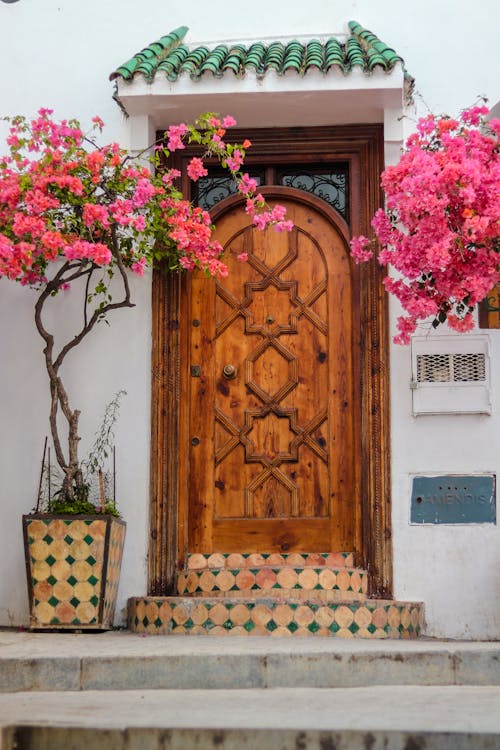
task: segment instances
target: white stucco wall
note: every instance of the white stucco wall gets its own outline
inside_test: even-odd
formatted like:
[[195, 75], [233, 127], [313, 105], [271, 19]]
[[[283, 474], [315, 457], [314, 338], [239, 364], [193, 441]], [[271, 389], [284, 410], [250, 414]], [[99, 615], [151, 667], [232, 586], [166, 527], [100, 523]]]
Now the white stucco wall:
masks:
[[[233, 0], [227, 12], [199, 0], [167, 7], [162, 0], [152, 0], [139, 7], [135, 0], [74, 2], [70, 0], [21, 0], [12, 4], [0, 3], [0, 71], [0, 114], [33, 113], [42, 105], [54, 108], [57, 116], [88, 119], [99, 113], [107, 124], [107, 139], [129, 139], [121, 113], [112, 99], [108, 73], [139, 49], [177, 26], [188, 25], [195, 41], [345, 32], [347, 20], [356, 19], [401, 54], [416, 81], [418, 110], [455, 113], [485, 93], [494, 104], [500, 97], [497, 34], [500, 12], [497, 0], [479, 0], [474, 4], [427, 0], [411, 5], [390, 0], [348, 0], [335, 4], [322, 0], [288, 0], [285, 11], [282, 3], [256, 0], [251, 4]], [[456, 638], [500, 638], [500, 534], [497, 526], [419, 527], [409, 525], [410, 474], [500, 472], [500, 332], [491, 332], [493, 412], [491, 416], [411, 417], [410, 354], [407, 348], [393, 347], [391, 364], [393, 463], [393, 524], [395, 597], [426, 601], [428, 634]], [[149, 478], [150, 340], [150, 282], [147, 278], [134, 282], [135, 309], [119, 312], [108, 327], [103, 325], [67, 367], [67, 381], [82, 411], [83, 442], [89, 443], [106, 403], [119, 388], [127, 390], [117, 431], [119, 505], [128, 524], [117, 621], [122, 622], [126, 598], [146, 592], [147, 515]], [[4, 280], [0, 280], [0, 493], [1, 511], [0, 542], [0, 625], [26, 625], [27, 611], [20, 515], [33, 507], [47, 417], [48, 388], [41, 358], [41, 343], [34, 329], [30, 293]], [[386, 113], [386, 162], [395, 161], [403, 131], [410, 132], [411, 120], [399, 125], [393, 111]], [[398, 313], [391, 303], [391, 319]]]

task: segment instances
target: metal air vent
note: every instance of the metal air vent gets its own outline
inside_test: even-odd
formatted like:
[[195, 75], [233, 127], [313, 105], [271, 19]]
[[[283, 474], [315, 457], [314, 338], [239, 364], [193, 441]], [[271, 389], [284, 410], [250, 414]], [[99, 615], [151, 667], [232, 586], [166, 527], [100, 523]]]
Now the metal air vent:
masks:
[[487, 335], [469, 336], [453, 336], [412, 337], [412, 375], [413, 415], [451, 413], [491, 413], [489, 373], [489, 340]]
[[477, 382], [484, 381], [486, 377], [486, 358], [484, 353], [466, 353], [462, 354], [417, 354], [417, 382]]

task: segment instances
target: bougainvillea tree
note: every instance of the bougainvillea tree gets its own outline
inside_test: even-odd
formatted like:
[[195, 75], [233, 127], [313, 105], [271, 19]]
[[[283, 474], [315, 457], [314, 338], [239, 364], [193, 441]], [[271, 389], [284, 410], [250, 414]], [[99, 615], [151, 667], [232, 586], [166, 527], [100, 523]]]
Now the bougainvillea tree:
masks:
[[[384, 280], [385, 288], [398, 298], [405, 312], [398, 320], [398, 333], [394, 342], [407, 344], [419, 321], [432, 317], [434, 328], [445, 321], [455, 331], [468, 331], [474, 326], [472, 313], [475, 305], [482, 300], [500, 279], [500, 120], [487, 120], [488, 110], [487, 106], [475, 106], [462, 112], [459, 118], [428, 116], [419, 120], [416, 131], [409, 138], [399, 163], [386, 169], [382, 175], [382, 186], [385, 193], [386, 207], [375, 214], [372, 225], [381, 247], [377, 257], [381, 264], [390, 264], [397, 274]], [[373, 254], [373, 242], [362, 236], [351, 241], [351, 253], [358, 262], [370, 259]]]
[[[256, 182], [241, 170], [246, 150], [251, 144], [248, 140], [240, 144], [225, 142], [226, 129], [236, 124], [234, 118], [205, 114], [193, 125], [172, 125], [165, 134], [165, 141], [152, 147], [149, 166], [144, 164], [145, 153], [134, 159], [115, 143], [100, 145], [96, 142], [104, 123], [97, 116], [89, 133], [84, 133], [78, 120], [54, 121], [51, 110], [42, 109], [33, 120], [20, 116], [9, 119], [8, 154], [0, 160], [0, 276], [36, 290], [35, 325], [44, 342], [45, 364], [51, 385], [50, 426], [57, 461], [64, 475], [62, 495], [71, 502], [84, 487], [78, 452], [80, 411], [71, 406], [61, 375], [61, 367], [66, 358], [108, 314], [117, 309], [133, 307], [128, 274], [143, 275], [146, 267], [159, 262], [173, 271], [200, 269], [212, 276], [228, 275], [220, 244], [212, 238], [210, 214], [186, 200], [175, 186], [178, 171], [157, 169], [162, 158], [192, 142], [199, 144], [203, 156], [191, 158], [186, 172], [194, 181], [207, 174], [203, 157], [216, 156], [235, 178], [240, 193], [246, 197], [246, 211], [259, 229], [273, 224], [278, 231], [292, 228], [281, 207], [269, 208], [256, 190]], [[83, 312], [79, 330], [57, 349], [54, 334], [48, 330], [44, 316], [45, 305], [60, 292], [74, 295]], [[58, 418], [61, 413], [66, 423], [66, 448], [60, 434]]]

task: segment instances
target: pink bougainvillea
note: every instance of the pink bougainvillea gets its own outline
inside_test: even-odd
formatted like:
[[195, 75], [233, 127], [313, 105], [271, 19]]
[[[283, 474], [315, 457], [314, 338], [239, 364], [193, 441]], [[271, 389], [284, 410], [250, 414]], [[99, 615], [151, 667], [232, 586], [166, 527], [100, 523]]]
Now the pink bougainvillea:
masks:
[[[50, 110], [43, 109], [30, 121], [22, 117], [12, 118], [8, 140], [10, 153], [0, 160], [0, 275], [32, 286], [46, 284], [49, 263], [61, 258], [85, 263], [80, 269], [85, 276], [96, 266], [108, 266], [111, 273], [123, 268], [142, 275], [147, 264], [165, 259], [171, 269], [201, 269], [212, 275], [225, 275], [227, 270], [222, 259], [222, 247], [211, 239], [212, 227], [209, 215], [188, 203], [173, 185], [178, 171], [158, 172], [136, 162], [115, 143], [98, 146], [93, 137], [103, 128], [102, 120], [95, 116], [91, 134], [85, 134], [77, 121], [54, 121]], [[256, 196], [256, 184], [241, 168], [250, 141], [235, 145], [225, 142], [226, 129], [237, 123], [231, 115], [223, 118], [211, 114], [200, 117], [195, 128], [184, 123], [170, 126], [166, 133], [167, 146], [158, 145], [153, 157], [154, 165], [158, 166], [161, 150], [165, 154], [185, 147], [185, 141], [198, 143], [205, 153], [217, 157], [234, 176], [241, 194], [247, 198], [247, 208], [258, 228], [274, 225], [278, 231], [291, 228], [279, 206], [268, 211], [261, 196]], [[187, 167], [188, 176], [194, 181], [207, 174], [202, 157], [193, 157]], [[69, 282], [64, 273], [58, 280], [58, 289]], [[73, 280], [77, 269], [72, 266], [67, 269]]]
[[[500, 120], [487, 120], [488, 110], [486, 106], [476, 106], [462, 112], [459, 119], [429, 115], [418, 122], [416, 132], [407, 140], [406, 147], [398, 164], [387, 168], [382, 175], [382, 186], [385, 192], [386, 207], [375, 214], [372, 225], [381, 247], [377, 257], [381, 264], [390, 264], [397, 273], [395, 278], [387, 277], [384, 282], [386, 290], [397, 297], [406, 313], [398, 319], [398, 334], [395, 338], [396, 343], [407, 344], [419, 321], [433, 316], [433, 326], [446, 322], [456, 331], [469, 331], [474, 325], [472, 314], [475, 305], [482, 300], [500, 279]], [[357, 262], [367, 261], [373, 254], [373, 243], [365, 237], [355, 237], [351, 243], [351, 252]]]
[[[55, 121], [50, 109], [41, 109], [33, 120], [19, 116], [10, 119], [10, 131], [7, 138], [8, 152], [0, 161], [0, 276], [36, 289], [35, 324], [45, 343], [44, 355], [51, 386], [50, 422], [56, 457], [64, 475], [63, 495], [71, 499], [81, 490], [82, 480], [77, 453], [79, 411], [71, 408], [59, 371], [67, 355], [113, 310], [132, 306], [129, 273], [142, 277], [147, 267], [160, 262], [171, 271], [200, 269], [210, 276], [227, 276], [228, 270], [222, 258], [223, 248], [212, 236], [213, 227], [209, 213], [187, 201], [175, 186], [179, 171], [159, 169], [160, 160], [189, 143], [198, 144], [202, 155], [191, 159], [186, 172], [193, 181], [208, 174], [203, 162], [206, 156], [216, 157], [232, 175], [255, 225], [260, 229], [273, 225], [279, 232], [292, 227], [279, 206], [270, 209], [256, 192], [256, 182], [241, 170], [250, 141], [233, 144], [225, 141], [226, 130], [237, 123], [231, 115], [221, 118], [211, 113], [202, 115], [193, 126], [184, 123], [170, 126], [165, 134], [166, 143], [153, 144], [149, 167], [144, 164], [148, 149], [135, 160], [115, 143], [99, 146], [95, 139], [105, 124], [96, 116], [89, 134], [84, 132], [78, 121]], [[53, 334], [48, 331], [43, 316], [44, 305], [59, 291], [80, 288], [78, 305], [83, 311], [81, 329], [56, 352]], [[68, 451], [64, 450], [59, 434], [58, 410], [66, 417], [68, 432]]]

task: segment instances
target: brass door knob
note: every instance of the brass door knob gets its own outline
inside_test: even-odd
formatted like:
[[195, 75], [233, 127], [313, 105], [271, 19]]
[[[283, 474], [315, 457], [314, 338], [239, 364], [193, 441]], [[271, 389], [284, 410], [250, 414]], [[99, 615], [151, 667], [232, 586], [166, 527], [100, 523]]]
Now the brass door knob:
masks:
[[237, 370], [235, 366], [231, 364], [226, 364], [223, 368], [223, 376], [227, 379], [233, 379], [235, 378], [237, 374]]

